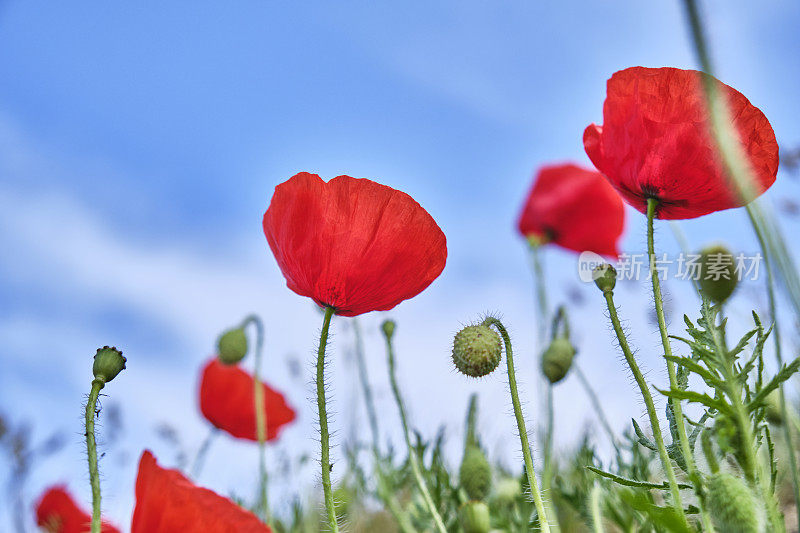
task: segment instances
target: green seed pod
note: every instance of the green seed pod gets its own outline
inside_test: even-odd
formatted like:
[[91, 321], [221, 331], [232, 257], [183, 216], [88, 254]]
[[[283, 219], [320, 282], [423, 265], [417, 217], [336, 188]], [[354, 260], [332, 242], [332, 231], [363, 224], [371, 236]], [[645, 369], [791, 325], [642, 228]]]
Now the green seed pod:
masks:
[[721, 303], [728, 299], [737, 287], [738, 277], [736, 270], [736, 265], [733, 254], [725, 247], [720, 245], [714, 245], [700, 251], [700, 271], [698, 281], [701, 293], [715, 303]]
[[465, 533], [488, 533], [491, 529], [489, 506], [482, 502], [472, 501], [463, 505], [459, 512], [459, 516], [462, 527]]
[[783, 424], [783, 416], [780, 401], [780, 390], [775, 390], [769, 394], [766, 399], [766, 403], [765, 416], [768, 422], [779, 427]]
[[517, 478], [507, 477], [498, 481], [495, 489], [494, 500], [497, 505], [503, 507], [510, 507], [514, 505], [518, 497], [522, 494], [522, 490], [520, 482]]
[[122, 356], [122, 351], [118, 350], [114, 347], [105, 346], [98, 349], [94, 357], [93, 372], [95, 379], [101, 380], [103, 383], [107, 383], [114, 379], [122, 370], [126, 368], [126, 358]]
[[759, 529], [759, 522], [755, 500], [752, 493], [742, 480], [728, 473], [718, 473], [709, 478], [708, 485], [707, 506], [716, 529], [721, 532], [740, 533], [757, 533]]
[[544, 374], [547, 377], [551, 384], [555, 384], [564, 378], [570, 369], [576, 350], [568, 339], [559, 337], [553, 340], [550, 345], [543, 354], [541, 360], [541, 367]]
[[492, 477], [491, 467], [486, 457], [481, 449], [477, 446], [471, 445], [466, 448], [460, 468], [459, 475], [460, 484], [465, 490], [468, 496], [472, 500], [483, 500], [489, 493], [491, 489]]
[[614, 290], [616, 282], [617, 273], [613, 266], [607, 263], [605, 263], [594, 268], [592, 275], [596, 285], [602, 292], [610, 292]]
[[393, 336], [396, 327], [396, 323], [392, 320], [386, 320], [382, 323], [381, 327], [384, 334], [387, 339], [391, 340]]
[[225, 364], [230, 365], [238, 363], [246, 356], [248, 349], [248, 343], [244, 328], [235, 328], [224, 332], [219, 338], [217, 344], [219, 360]]
[[454, 339], [452, 355], [453, 361], [458, 370], [465, 375], [473, 377], [481, 377], [487, 375], [496, 369], [500, 362], [502, 353], [501, 338], [493, 329], [484, 325], [475, 325], [466, 327], [457, 333]]

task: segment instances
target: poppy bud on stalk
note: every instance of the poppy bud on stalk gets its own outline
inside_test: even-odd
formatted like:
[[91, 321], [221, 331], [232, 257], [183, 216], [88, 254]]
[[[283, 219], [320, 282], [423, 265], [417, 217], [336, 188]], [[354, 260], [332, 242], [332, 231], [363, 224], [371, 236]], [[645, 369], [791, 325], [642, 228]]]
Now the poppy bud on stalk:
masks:
[[734, 256], [727, 248], [721, 245], [705, 247], [700, 253], [700, 273], [698, 281], [701, 293], [715, 303], [722, 303], [730, 297], [736, 288], [738, 281]]
[[596, 285], [602, 292], [610, 292], [614, 290], [616, 282], [617, 273], [613, 266], [607, 263], [605, 263], [594, 268], [592, 275]]
[[708, 484], [707, 506], [714, 524], [718, 531], [735, 531], [745, 533], [755, 533], [760, 531], [758, 514], [754, 498], [750, 490], [743, 481], [728, 473], [719, 473], [710, 477]]
[[452, 354], [453, 361], [458, 370], [467, 376], [476, 377], [482, 377], [494, 371], [500, 363], [502, 352], [501, 338], [493, 329], [484, 325], [473, 325], [464, 328], [455, 335]]
[[472, 500], [482, 500], [487, 497], [491, 489], [491, 467], [486, 457], [483, 452], [478, 446], [470, 445], [465, 451], [459, 471], [459, 480], [461, 485], [465, 490], [468, 496]]
[[385, 320], [381, 326], [383, 332], [386, 338], [390, 340], [393, 336], [395, 330], [396, 324], [393, 320]]
[[107, 383], [114, 379], [122, 370], [126, 368], [126, 358], [122, 356], [122, 352], [115, 347], [104, 346], [98, 349], [94, 357], [93, 370], [94, 377], [104, 383]]
[[226, 364], [231, 365], [238, 363], [246, 356], [248, 349], [248, 344], [246, 335], [243, 328], [235, 328], [224, 332], [219, 338], [217, 343], [218, 351], [218, 356], [221, 361]]
[[547, 377], [551, 384], [555, 384], [564, 378], [571, 367], [576, 350], [572, 344], [567, 338], [560, 337], [553, 340], [542, 356], [541, 365], [543, 373]]
[[488, 533], [491, 529], [489, 508], [484, 502], [472, 501], [463, 505], [459, 512], [461, 524], [465, 533]]

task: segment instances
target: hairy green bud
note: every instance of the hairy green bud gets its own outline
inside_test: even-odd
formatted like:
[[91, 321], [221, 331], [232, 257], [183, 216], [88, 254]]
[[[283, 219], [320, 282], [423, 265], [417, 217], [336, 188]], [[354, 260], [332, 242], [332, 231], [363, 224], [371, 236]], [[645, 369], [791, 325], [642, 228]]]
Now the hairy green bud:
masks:
[[491, 529], [489, 506], [482, 502], [472, 501], [463, 505], [459, 512], [459, 518], [463, 529], [465, 533], [488, 533]]
[[219, 360], [225, 364], [230, 365], [238, 363], [246, 356], [248, 349], [248, 343], [244, 328], [234, 328], [223, 333], [219, 338], [217, 344]]
[[765, 417], [768, 422], [774, 425], [779, 426], [784, 423], [780, 400], [780, 391], [776, 389], [767, 396], [766, 401]]
[[468, 496], [472, 500], [483, 500], [489, 493], [491, 489], [492, 477], [491, 467], [486, 457], [480, 447], [471, 445], [466, 448], [460, 468], [459, 475], [460, 484], [465, 490]]
[[698, 283], [702, 294], [715, 303], [722, 303], [730, 297], [737, 286], [738, 276], [733, 254], [725, 247], [721, 245], [714, 245], [700, 251], [700, 270]]
[[381, 325], [382, 330], [386, 338], [390, 340], [392, 339], [396, 327], [396, 323], [392, 320], [389, 319], [384, 321]]
[[544, 374], [553, 385], [565, 377], [571, 367], [576, 350], [567, 338], [555, 338], [544, 352], [541, 359], [541, 367]]
[[453, 345], [452, 358], [455, 365], [459, 371], [468, 376], [475, 377], [481, 377], [487, 375], [496, 369], [500, 362], [502, 353], [502, 342], [499, 334], [489, 327], [484, 325], [473, 325], [464, 328], [456, 334]]
[[617, 273], [615, 269], [612, 265], [605, 263], [606, 264], [599, 265], [593, 269], [592, 276], [597, 287], [603, 292], [610, 292], [614, 290], [616, 282]]
[[707, 507], [715, 527], [721, 532], [757, 533], [759, 529], [759, 522], [755, 500], [751, 491], [742, 480], [728, 473], [719, 473], [710, 477], [708, 482]]
[[114, 379], [122, 370], [126, 368], [126, 358], [122, 356], [122, 352], [115, 347], [104, 346], [98, 349], [94, 357], [93, 368], [93, 374], [96, 379], [100, 380], [104, 383], [107, 383]]

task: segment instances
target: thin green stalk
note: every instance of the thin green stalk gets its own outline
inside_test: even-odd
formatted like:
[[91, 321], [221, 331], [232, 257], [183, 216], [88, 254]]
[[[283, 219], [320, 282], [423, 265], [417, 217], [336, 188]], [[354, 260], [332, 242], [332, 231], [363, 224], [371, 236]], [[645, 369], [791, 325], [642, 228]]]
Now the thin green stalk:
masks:
[[259, 449], [259, 505], [263, 511], [264, 523], [270, 523], [271, 519], [268, 502], [268, 484], [266, 464], [266, 439], [267, 417], [264, 404], [264, 389], [260, 377], [264, 338], [264, 328], [263, 323], [259, 317], [253, 314], [245, 318], [242, 324], [242, 330], [252, 323], [256, 329], [256, 337], [254, 369], [254, 395], [256, 422], [256, 430]]
[[541, 245], [537, 244], [531, 243], [530, 247], [531, 253], [531, 259], [534, 273], [536, 288], [536, 297], [538, 306], [539, 338], [539, 342], [542, 348], [545, 346], [548, 320], [548, 304], [544, 277], [544, 273], [539, 250]]
[[379, 435], [377, 417], [373, 396], [367, 373], [362, 336], [358, 320], [355, 318], [351, 321], [355, 338], [355, 351], [359, 374], [359, 378], [363, 394], [371, 432], [373, 450], [377, 453], [379, 450]]
[[193, 461], [191, 470], [193, 479], [198, 478], [204, 464], [205, 459], [211, 444], [216, 436], [218, 435], [219, 431], [216, 427], [212, 427], [209, 433], [202, 443]]
[[684, 512], [678, 483], [669, 455], [666, 448], [650, 390], [628, 344], [627, 339], [621, 325], [613, 299], [613, 291], [607, 290], [603, 293], [606, 301], [610, 319], [618, 340], [620, 347], [642, 395], [650, 421], [654, 438], [662, 465], [667, 475], [674, 509], [683, 522], [688, 525]]
[[396, 380], [395, 369], [394, 350], [390, 335], [384, 334], [386, 342], [389, 372], [389, 376], [392, 389], [399, 412], [409, 456], [409, 460], [415, 480], [427, 507], [434, 520], [437, 529], [442, 533], [446, 533], [446, 528], [442, 519], [433, 501], [421, 471], [420, 460], [412, 445], [410, 437], [410, 432], [403, 400]]
[[101, 533], [101, 493], [94, 422], [95, 418], [98, 398], [100, 391], [105, 385], [104, 381], [100, 379], [94, 379], [91, 384], [91, 388], [85, 411], [86, 438], [88, 457], [89, 473], [92, 495], [92, 512], [91, 533]]
[[494, 326], [499, 332], [504, 341], [506, 356], [509, 385], [513, 407], [518, 428], [527, 476], [536, 510], [539, 516], [540, 528], [543, 533], [550, 533], [550, 527], [544, 505], [535, 475], [533, 462], [529, 443], [527, 430], [519, 398], [515, 374], [511, 341], [507, 331], [501, 322], [493, 317], [487, 317], [482, 324], [486, 326]]
[[593, 533], [604, 533], [604, 529], [602, 521], [602, 515], [600, 505], [600, 485], [595, 481], [590, 492], [590, 505], [592, 517]]
[[615, 450], [618, 461], [621, 457], [621, 452], [619, 445], [612, 429], [603, 409], [599, 398], [578, 364], [573, 361], [573, 368], [581, 383], [590, 399], [600, 421], [609, 439]]
[[[777, 315], [777, 308], [771, 259], [764, 237], [752, 211], [748, 207], [747, 212], [757, 237], [764, 259], [764, 266], [767, 273], [767, 287], [770, 317], [773, 323], [772, 335], [774, 340], [775, 352], [778, 368], [783, 367], [783, 362], [780, 331]], [[783, 428], [789, 460], [795, 498], [795, 502], [800, 502], [800, 474], [798, 470], [796, 455], [792, 440], [791, 427], [788, 422], [789, 418], [785, 395], [784, 382], [779, 384], [779, 399], [781, 415], [784, 421]], [[800, 504], [795, 505], [798, 523], [800, 523]]]
[[[544, 455], [544, 467], [542, 484], [543, 492], [547, 495], [551, 493], [552, 480], [554, 468], [552, 456], [554, 421], [553, 390], [553, 385], [548, 382], [547, 389], [546, 405], [547, 411], [547, 422], [545, 438]], [[555, 528], [558, 522], [550, 499], [546, 504], [548, 515], [554, 523]]]
[[328, 519], [328, 526], [332, 532], [339, 532], [335, 509], [330, 473], [331, 469], [328, 426], [324, 379], [325, 361], [325, 354], [328, 340], [329, 328], [334, 311], [333, 307], [327, 306], [325, 310], [320, 338], [316, 368], [316, 378], [317, 400], [319, 416], [321, 449], [321, 467], [324, 498]]

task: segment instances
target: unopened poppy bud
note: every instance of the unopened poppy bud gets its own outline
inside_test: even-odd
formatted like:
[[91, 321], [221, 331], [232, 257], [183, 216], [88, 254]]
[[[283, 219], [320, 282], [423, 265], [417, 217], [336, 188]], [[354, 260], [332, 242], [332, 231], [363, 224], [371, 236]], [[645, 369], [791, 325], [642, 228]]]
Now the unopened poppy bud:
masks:
[[107, 383], [114, 379], [122, 370], [126, 368], [126, 358], [122, 356], [122, 352], [115, 347], [104, 346], [98, 349], [94, 357], [93, 372], [95, 379], [101, 380], [103, 383]]
[[760, 531], [758, 514], [755, 500], [751, 491], [743, 481], [729, 473], [719, 473], [710, 477], [708, 484], [707, 507], [714, 525], [718, 531], [734, 531], [744, 533], [755, 533]]
[[617, 273], [615, 269], [612, 265], [606, 263], [597, 266], [593, 270], [592, 277], [594, 280], [597, 287], [604, 293], [613, 291], [615, 287]]
[[780, 391], [775, 390], [767, 396], [766, 401], [765, 416], [767, 421], [774, 425], [779, 426], [783, 424], [783, 415], [780, 400]]
[[387, 339], [391, 340], [393, 336], [395, 330], [396, 324], [393, 320], [387, 319], [381, 325], [382, 330]]
[[235, 328], [224, 332], [219, 338], [217, 343], [218, 355], [219, 359], [224, 363], [230, 365], [238, 363], [246, 356], [248, 349], [247, 337], [243, 328]]
[[463, 505], [459, 512], [459, 516], [462, 527], [465, 533], [488, 533], [491, 529], [489, 508], [484, 502], [470, 501]]
[[729, 298], [737, 286], [738, 276], [733, 254], [725, 247], [721, 245], [714, 245], [701, 250], [699, 261], [700, 265], [699, 284], [701, 293], [715, 303], [721, 303]]
[[559, 337], [553, 340], [550, 345], [543, 354], [541, 360], [541, 367], [544, 374], [547, 377], [551, 384], [555, 384], [564, 378], [570, 369], [576, 351], [574, 347], [568, 339]]
[[455, 335], [452, 354], [453, 361], [458, 370], [467, 376], [480, 377], [487, 375], [497, 368], [500, 362], [502, 353], [501, 340], [499, 334], [486, 325], [473, 325], [464, 328]]
[[481, 449], [477, 446], [473, 445], [469, 445], [466, 449], [463, 457], [459, 472], [460, 485], [464, 488], [468, 496], [472, 500], [483, 500], [489, 493], [491, 489], [492, 476], [491, 467], [486, 457]]

